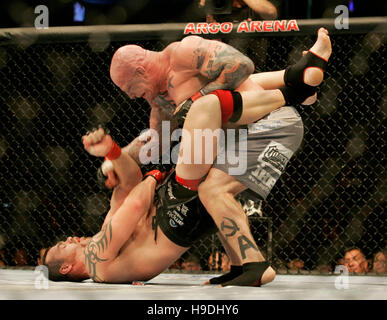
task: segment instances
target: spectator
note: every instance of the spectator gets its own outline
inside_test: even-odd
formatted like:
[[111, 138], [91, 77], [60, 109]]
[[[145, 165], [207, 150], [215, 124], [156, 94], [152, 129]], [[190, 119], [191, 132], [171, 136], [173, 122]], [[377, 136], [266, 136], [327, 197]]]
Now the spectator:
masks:
[[[199, 6], [203, 7], [206, 13], [206, 23], [221, 22], [232, 22], [237, 23], [237, 22], [267, 19], [269, 20], [276, 19], [278, 15], [276, 7], [269, 0], [232, 0], [232, 12], [225, 14], [214, 14], [213, 7], [216, 5], [208, 5], [215, 0], [199, 0]], [[238, 38], [218, 39], [234, 47], [246, 55], [254, 55], [259, 63], [256, 67], [259, 70], [265, 65], [267, 48], [267, 39], [263, 38], [254, 38], [254, 42], [250, 37], [246, 38], [236, 37]], [[226, 6], [227, 0], [223, 1], [225, 8]]]
[[211, 254], [208, 260], [209, 268], [209, 270], [214, 271], [221, 271], [225, 272], [230, 270], [231, 264], [231, 263], [226, 253], [218, 251], [217, 251], [213, 254]]
[[200, 260], [195, 254], [191, 254], [181, 263], [182, 269], [189, 271], [200, 271], [201, 269]]
[[373, 262], [373, 267], [372, 271], [378, 273], [378, 274], [382, 274], [387, 272], [387, 250], [386, 248], [378, 252], [374, 255]]
[[270, 1], [266, 0], [230, 0], [231, 4], [231, 13], [219, 13], [222, 7], [225, 8], [224, 12], [227, 12], [227, 0], [225, 0], [220, 4], [223, 6], [215, 5], [213, 0], [199, 0], [199, 6], [205, 8], [206, 12], [206, 20], [208, 23], [215, 22], [226, 22], [224, 21], [238, 22], [246, 20], [253, 20], [262, 19], [269, 20], [276, 19], [278, 15], [277, 9]]
[[296, 258], [287, 263], [287, 267], [290, 269], [288, 270], [299, 271], [304, 269], [304, 261], [298, 258]]
[[337, 261], [337, 265], [345, 265], [345, 260], [342, 256], [342, 258], [339, 258]]
[[328, 273], [332, 272], [332, 266], [329, 264], [321, 264], [319, 265], [315, 268], [315, 271], [319, 272], [317, 273]]
[[39, 257], [37, 259], [37, 265], [41, 265], [42, 263], [43, 257], [47, 248], [43, 248], [39, 250]]
[[1, 249], [0, 250], [0, 267], [4, 267], [5, 265], [4, 251]]
[[17, 248], [14, 253], [13, 259], [16, 266], [20, 267], [28, 265], [28, 259], [26, 250], [23, 248]]
[[349, 273], [361, 273], [368, 272], [368, 262], [365, 257], [363, 253], [359, 248], [355, 247], [353, 247], [345, 251], [344, 260], [344, 264], [347, 268]]

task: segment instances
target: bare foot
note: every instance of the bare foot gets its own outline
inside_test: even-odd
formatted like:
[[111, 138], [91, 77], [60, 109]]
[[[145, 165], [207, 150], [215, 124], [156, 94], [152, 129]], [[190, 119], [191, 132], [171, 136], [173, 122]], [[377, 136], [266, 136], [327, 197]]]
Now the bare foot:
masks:
[[[317, 41], [315, 43], [310, 49], [309, 51], [313, 53], [319, 57], [327, 61], [331, 57], [332, 50], [330, 38], [328, 32], [325, 28], [320, 28], [318, 31]], [[323, 80], [324, 74], [322, 70], [318, 68], [314, 67], [310, 67], [305, 70], [304, 75], [304, 83], [312, 86], [316, 86], [320, 85]]]

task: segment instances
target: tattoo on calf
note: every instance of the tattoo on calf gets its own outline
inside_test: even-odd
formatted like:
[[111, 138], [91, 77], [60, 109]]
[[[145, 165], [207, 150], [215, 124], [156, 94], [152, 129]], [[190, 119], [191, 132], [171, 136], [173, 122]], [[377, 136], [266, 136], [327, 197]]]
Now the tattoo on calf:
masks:
[[246, 257], [245, 251], [248, 249], [252, 248], [257, 251], [259, 250], [255, 244], [249, 240], [246, 236], [242, 235], [238, 237], [239, 246], [241, 254], [243, 260], [247, 258]]
[[[228, 238], [234, 236], [240, 229], [235, 221], [227, 217], [225, 217], [220, 226], [220, 229], [224, 235]], [[259, 250], [255, 244], [247, 237], [244, 235], [240, 235], [237, 237], [242, 260], [246, 259], [246, 250], [250, 249], [251, 248], [257, 251]]]
[[[240, 230], [236, 223], [232, 219], [225, 217], [221, 224], [221, 231], [223, 231], [224, 232], [226, 237], [230, 237], [235, 235], [237, 231], [239, 231]], [[226, 234], [225, 231], [226, 229], [230, 230], [230, 232]], [[225, 223], [227, 219], [231, 224], [227, 223]]]
[[90, 277], [94, 280], [98, 282], [104, 281], [97, 275], [97, 264], [108, 260], [100, 257], [105, 251], [108, 247], [111, 241], [112, 237], [112, 231], [111, 220], [110, 220], [104, 227], [88, 244], [84, 249], [85, 261], [85, 265], [89, 273]]

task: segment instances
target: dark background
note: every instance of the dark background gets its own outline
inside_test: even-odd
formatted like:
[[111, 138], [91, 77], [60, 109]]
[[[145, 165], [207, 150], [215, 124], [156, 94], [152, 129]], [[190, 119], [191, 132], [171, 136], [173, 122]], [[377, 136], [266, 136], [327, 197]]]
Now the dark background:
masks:
[[[198, 7], [198, 0], [85, 0], [16, 0], [12, 1], [8, 0], [0, 2], [0, 27], [4, 28], [24, 26], [32, 26], [35, 17], [34, 8], [42, 4], [48, 7], [50, 16], [49, 21], [49, 26], [89, 25], [108, 24], [133, 24], [170, 22], [205, 21], [205, 12]], [[330, 17], [334, 17], [334, 8], [338, 5], [346, 5], [350, 7], [348, 0], [273, 0], [272, 2], [277, 8], [280, 19], [300, 19]], [[350, 17], [369, 16], [382, 16], [386, 14], [386, 1], [380, 0], [376, 1], [352, 0], [354, 10], [350, 12]], [[78, 2], [86, 8], [84, 22], [73, 22], [74, 2]]]

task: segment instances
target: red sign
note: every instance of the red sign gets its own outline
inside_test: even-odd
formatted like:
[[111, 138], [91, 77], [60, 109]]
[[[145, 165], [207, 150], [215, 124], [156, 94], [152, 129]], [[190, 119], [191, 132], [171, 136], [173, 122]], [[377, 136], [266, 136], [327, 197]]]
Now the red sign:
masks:
[[[248, 33], [271, 32], [281, 32], [300, 31], [296, 20], [266, 20], [264, 21], [246, 21], [240, 22], [236, 30], [237, 33]], [[196, 35], [201, 34], [215, 34], [220, 33], [225, 34], [230, 33], [233, 29], [233, 23], [229, 22], [219, 23], [218, 22], [212, 23], [204, 23], [189, 23], [185, 26], [184, 33], [185, 35], [192, 34]]]

